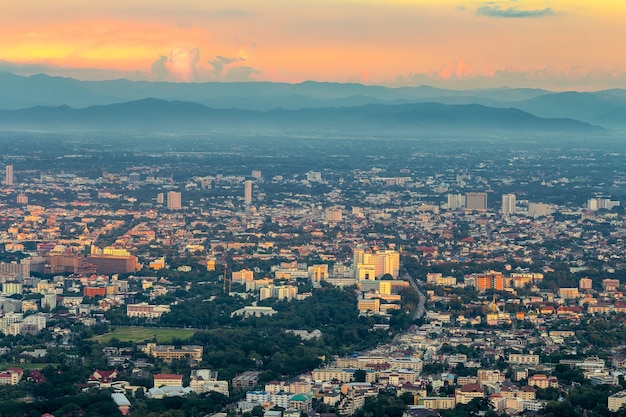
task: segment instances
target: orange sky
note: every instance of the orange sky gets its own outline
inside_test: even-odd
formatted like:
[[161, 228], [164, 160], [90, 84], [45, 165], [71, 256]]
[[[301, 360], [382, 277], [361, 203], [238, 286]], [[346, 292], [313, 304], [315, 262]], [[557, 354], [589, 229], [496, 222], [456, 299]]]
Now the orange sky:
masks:
[[350, 81], [394, 86], [427, 84], [453, 88], [528, 86], [556, 89], [597, 89], [626, 86], [626, 56], [621, 45], [626, 37], [626, 2], [613, 0], [506, 0], [502, 1], [400, 0], [178, 0], [113, 0], [101, 1], [57, 0], [21, 0], [2, 6], [0, 17], [0, 70], [23, 74], [44, 73], [87, 79], [120, 78], [179, 81], [224, 81], [257, 80], [296, 82], [307, 80], [346, 82]]

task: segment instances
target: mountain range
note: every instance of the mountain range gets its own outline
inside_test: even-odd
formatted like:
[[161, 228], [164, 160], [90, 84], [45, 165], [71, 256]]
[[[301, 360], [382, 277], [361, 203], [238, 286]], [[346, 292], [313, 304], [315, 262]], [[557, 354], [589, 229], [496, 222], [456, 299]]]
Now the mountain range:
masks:
[[304, 82], [297, 84], [258, 82], [220, 83], [176, 83], [120, 80], [98, 81], [83, 81], [67, 78], [38, 75], [27, 77], [0, 72], [0, 128], [22, 129], [68, 128], [147, 129], [210, 129], [227, 131], [246, 130], [290, 130], [409, 133], [414, 130], [476, 130], [597, 131], [601, 128], [616, 129], [626, 128], [626, 90], [617, 89], [594, 92], [552, 92], [540, 89], [510, 88], [466, 90], [447, 90], [427, 86], [394, 88], [345, 83]]

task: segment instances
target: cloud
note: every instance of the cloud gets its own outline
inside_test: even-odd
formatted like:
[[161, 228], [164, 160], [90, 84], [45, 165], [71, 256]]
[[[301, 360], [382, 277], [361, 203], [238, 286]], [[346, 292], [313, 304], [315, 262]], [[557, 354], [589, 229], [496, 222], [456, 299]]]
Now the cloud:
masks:
[[151, 65], [151, 73], [155, 78], [160, 79], [167, 79], [169, 72], [167, 68], [167, 63], [168, 57], [163, 55]]
[[171, 49], [168, 56], [160, 56], [151, 66], [151, 73], [153, 78], [158, 80], [177, 81], [183, 81], [187, 82], [196, 80], [197, 76], [197, 70], [196, 65], [200, 58], [200, 50], [197, 48], [190, 48], [182, 46], [178, 46]]
[[592, 68], [577, 66], [566, 68], [555, 68], [551, 67], [539, 68], [491, 68], [487, 67], [475, 68], [461, 60], [456, 63], [445, 65], [435, 71], [424, 73], [413, 73], [397, 76], [394, 86], [405, 86], [428, 85], [440, 88], [461, 89], [499, 88], [505, 86], [516, 88], [544, 88], [554, 90], [568, 90], [591, 91], [612, 88], [626, 88], [626, 70], [619, 68], [612, 68], [600, 67]]
[[511, 7], [504, 9], [497, 5], [483, 5], [476, 10], [476, 15], [497, 18], [538, 18], [556, 15], [554, 10], [550, 7], [542, 9], [526, 10], [520, 9], [515, 7]]
[[245, 58], [239, 57], [230, 58], [218, 55], [213, 59], [207, 62], [213, 67], [213, 71], [214, 75], [219, 76], [223, 74], [224, 67], [232, 63], [245, 61]]
[[253, 76], [262, 74], [260, 71], [248, 66], [240, 66], [236, 67], [229, 68], [226, 74], [227, 81], [248, 81], [254, 79]]

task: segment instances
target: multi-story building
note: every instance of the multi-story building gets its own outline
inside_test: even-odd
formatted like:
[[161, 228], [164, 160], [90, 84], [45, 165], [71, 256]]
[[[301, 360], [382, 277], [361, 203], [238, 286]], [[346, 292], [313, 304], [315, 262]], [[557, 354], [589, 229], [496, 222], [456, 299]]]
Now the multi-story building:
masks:
[[427, 409], [435, 410], [446, 409], [452, 409], [456, 406], [455, 397], [419, 397], [417, 400], [417, 405], [422, 406]]
[[244, 203], [249, 206], [252, 202], [253, 194], [253, 182], [250, 180], [246, 180], [244, 183]]
[[167, 208], [170, 210], [178, 210], [182, 209], [182, 196], [181, 192], [179, 192], [171, 191], [167, 193]]
[[608, 404], [607, 404], [609, 411], [613, 412], [617, 412], [622, 406], [626, 405], [626, 390], [624, 390], [616, 393], [608, 397]]
[[5, 185], [10, 186], [14, 185], [14, 181], [13, 166], [14, 165], [10, 164], [5, 166]]
[[467, 384], [455, 390], [455, 400], [456, 404], [468, 404], [472, 399], [477, 398], [485, 398], [485, 393], [483, 387], [479, 384]]
[[514, 214], [516, 211], [516, 198], [515, 194], [503, 194], [502, 197], [502, 207], [501, 212], [503, 215]]
[[539, 365], [539, 355], [529, 354], [510, 354], [508, 362], [512, 365]]
[[471, 193], [466, 193], [465, 197], [466, 203], [465, 208], [469, 211], [487, 211], [487, 193], [483, 192], [469, 192]]
[[23, 374], [23, 370], [19, 368], [8, 368], [5, 370], [0, 372], [0, 385], [17, 385], [22, 378]]
[[148, 343], [143, 349], [144, 353], [167, 362], [171, 362], [175, 360], [188, 359], [195, 362], [199, 362], [202, 360], [203, 348], [202, 346], [194, 345], [184, 345], [178, 348], [172, 345], [158, 345], [155, 343]]
[[259, 377], [259, 372], [251, 371], [247, 371], [235, 376], [232, 380], [232, 384], [233, 388], [250, 388], [254, 387], [258, 385]]
[[590, 278], [586, 277], [579, 279], [579, 289], [584, 291], [588, 291], [592, 289], [592, 286], [593, 282]]
[[153, 376], [154, 382], [154, 387], [158, 388], [164, 386], [175, 386], [182, 387], [182, 383], [183, 375], [177, 374], [156, 374]]
[[127, 304], [127, 316], [131, 318], [146, 318], [150, 319], [159, 318], [165, 313], [170, 313], [170, 306], [166, 305], [150, 305], [144, 302], [145, 303], [133, 304]]

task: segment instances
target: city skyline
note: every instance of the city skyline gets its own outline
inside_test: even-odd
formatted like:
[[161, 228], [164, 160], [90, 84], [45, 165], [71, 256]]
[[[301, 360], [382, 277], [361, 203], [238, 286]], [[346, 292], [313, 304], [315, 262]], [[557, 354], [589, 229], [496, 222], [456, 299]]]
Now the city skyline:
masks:
[[537, 1], [464, 2], [447, 0], [438, 2], [396, 0], [392, 2], [353, 0], [290, 3], [278, 1], [262, 4], [245, 1], [207, 3], [193, 0], [174, 5], [167, 2], [107, 2], [80, 9], [70, 0], [52, 4], [36, 0], [6, 5], [2, 18], [0, 71], [27, 75], [41, 73], [87, 79], [122, 78], [159, 81], [264, 81], [298, 83], [308, 80], [401, 86], [426, 84], [449, 88], [536, 87], [558, 90], [592, 90], [626, 86], [626, 58], [613, 50], [615, 41], [626, 36], [624, 21], [626, 6], [605, 0], [593, 2]]

